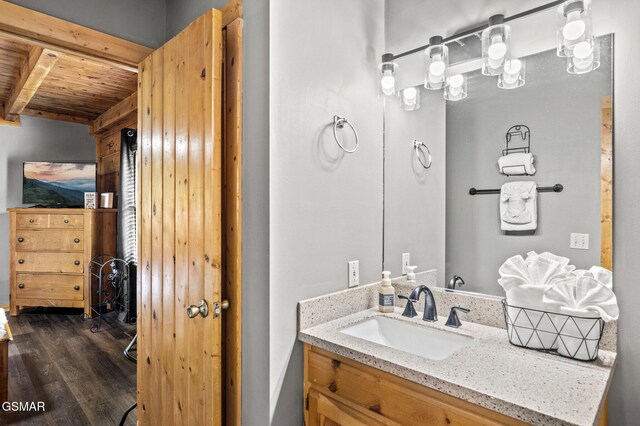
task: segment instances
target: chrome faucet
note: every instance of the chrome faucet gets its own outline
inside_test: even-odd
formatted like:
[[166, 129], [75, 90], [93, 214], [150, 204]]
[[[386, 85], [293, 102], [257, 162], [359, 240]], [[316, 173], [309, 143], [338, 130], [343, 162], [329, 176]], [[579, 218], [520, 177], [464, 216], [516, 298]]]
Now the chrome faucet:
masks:
[[454, 290], [456, 289], [456, 285], [459, 287], [465, 284], [464, 280], [460, 276], [456, 275], [454, 275], [450, 281], [446, 284], [446, 289], [449, 290]]
[[425, 304], [423, 316], [424, 321], [438, 321], [436, 303], [433, 294], [429, 288], [424, 285], [420, 285], [413, 290], [409, 297], [410, 300], [415, 301], [419, 301], [421, 294], [425, 292]]

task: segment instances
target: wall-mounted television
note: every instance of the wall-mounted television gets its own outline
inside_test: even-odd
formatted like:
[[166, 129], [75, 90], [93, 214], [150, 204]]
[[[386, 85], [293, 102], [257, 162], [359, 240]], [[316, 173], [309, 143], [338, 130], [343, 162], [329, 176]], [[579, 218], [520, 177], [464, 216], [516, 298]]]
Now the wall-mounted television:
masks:
[[78, 162], [25, 162], [23, 166], [23, 203], [55, 207], [80, 207], [84, 205], [84, 192], [96, 192], [96, 163]]

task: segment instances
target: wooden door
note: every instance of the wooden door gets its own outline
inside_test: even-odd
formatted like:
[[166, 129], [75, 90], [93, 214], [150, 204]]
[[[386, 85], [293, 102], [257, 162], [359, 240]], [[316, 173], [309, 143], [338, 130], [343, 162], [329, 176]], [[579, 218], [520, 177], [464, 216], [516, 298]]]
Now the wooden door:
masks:
[[[139, 156], [138, 217], [139, 249], [138, 314], [138, 418], [141, 425], [221, 425], [221, 318], [215, 310], [221, 303], [221, 103], [222, 29], [220, 12], [212, 9], [143, 61], [139, 67]], [[210, 309], [207, 316], [197, 315], [192, 319], [187, 314], [187, 307], [198, 305], [203, 299]]]

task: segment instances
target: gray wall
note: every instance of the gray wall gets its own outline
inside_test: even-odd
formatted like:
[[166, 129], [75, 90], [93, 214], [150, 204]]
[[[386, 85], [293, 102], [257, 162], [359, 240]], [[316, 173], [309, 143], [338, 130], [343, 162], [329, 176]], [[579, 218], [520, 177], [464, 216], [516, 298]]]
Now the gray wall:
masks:
[[[243, 0], [244, 29], [243, 34], [243, 116], [243, 249], [243, 347], [242, 416], [244, 425], [260, 426], [269, 424], [269, 237], [269, 20], [269, 2], [262, 0]], [[167, 0], [167, 39], [172, 37], [207, 10], [214, 7], [219, 8], [227, 1], [221, 0]]]
[[640, 405], [637, 400], [640, 393], [640, 359], [638, 352], [640, 345], [640, 334], [637, 329], [640, 322], [640, 291], [637, 283], [640, 272], [638, 260], [640, 254], [640, 191], [636, 183], [638, 179], [638, 160], [640, 156], [640, 145], [637, 138], [640, 133], [640, 88], [635, 76], [640, 65], [640, 59], [637, 55], [637, 42], [640, 38], [640, 27], [637, 20], [640, 15], [640, 3], [634, 0], [611, 0], [615, 34], [614, 76], [615, 81], [614, 98], [614, 235], [613, 261], [615, 281], [614, 287], [620, 306], [620, 318], [618, 324], [618, 363], [612, 386], [610, 398], [610, 425], [635, 425], [640, 417]]
[[22, 167], [24, 161], [95, 161], [95, 140], [89, 136], [88, 126], [52, 121], [33, 117], [23, 116], [20, 127], [0, 126], [0, 305], [9, 304], [9, 215], [5, 208], [22, 206]]
[[[383, 0], [317, 1], [280, 0], [271, 2], [270, 124], [270, 227], [271, 281], [270, 300], [270, 382], [272, 425], [297, 425], [301, 424], [303, 403], [302, 374], [303, 367], [302, 345], [296, 341], [296, 307], [299, 300], [347, 288], [347, 261], [360, 260], [360, 283], [368, 283], [379, 279], [382, 265], [382, 104], [377, 98], [376, 66], [383, 51]], [[332, 121], [335, 114], [348, 117], [359, 133], [360, 146], [355, 154], [342, 154], [333, 138]], [[349, 128], [340, 134], [350, 139]]]
[[158, 47], [164, 42], [165, 28], [165, 0], [106, 0], [9, 0], [9, 2], [75, 23], [143, 45], [149, 47]]
[[[441, 287], [444, 282], [445, 248], [445, 192], [446, 186], [445, 109], [445, 102], [440, 91], [430, 91], [418, 86], [421, 93], [421, 109], [405, 112], [400, 101], [387, 102], [385, 106], [385, 151], [384, 250], [384, 269], [390, 270], [393, 277], [402, 275], [402, 253], [410, 252], [411, 264], [419, 266], [417, 271], [438, 269], [438, 282]], [[430, 150], [432, 157], [432, 166], [425, 170], [418, 161], [413, 148], [413, 139], [423, 141]]]
[[[489, 294], [505, 295], [497, 281], [499, 267], [507, 258], [533, 250], [540, 252], [547, 251], [567, 257], [580, 269], [600, 264], [600, 196], [601, 110], [602, 97], [612, 95], [611, 37], [601, 38], [601, 67], [594, 72], [579, 77], [566, 73], [566, 62], [558, 58], [554, 50], [526, 57], [526, 85], [514, 90], [499, 89], [494, 78], [484, 77], [478, 70], [468, 77], [468, 99], [457, 102], [448, 102], [446, 124], [447, 157], [446, 278], [460, 274], [466, 282], [465, 290]], [[536, 181], [540, 186], [565, 185], [562, 193], [538, 193], [538, 229], [533, 233], [505, 233], [500, 230], [499, 195], [468, 195], [469, 188], [499, 188], [508, 181]], [[531, 130], [531, 147], [537, 171], [535, 175], [507, 177], [498, 172], [496, 162], [505, 146], [505, 132], [515, 124], [526, 124]], [[571, 232], [591, 234], [589, 250], [569, 249]]]

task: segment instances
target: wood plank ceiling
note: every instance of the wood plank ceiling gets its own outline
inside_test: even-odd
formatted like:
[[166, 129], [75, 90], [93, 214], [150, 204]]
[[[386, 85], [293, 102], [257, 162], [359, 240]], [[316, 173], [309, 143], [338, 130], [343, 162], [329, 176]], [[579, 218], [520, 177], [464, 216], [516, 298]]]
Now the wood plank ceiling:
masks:
[[[137, 60], [141, 60], [152, 50], [39, 13], [0, 1], [0, 12], [6, 16], [0, 17], [0, 123], [18, 122], [21, 114], [86, 124], [91, 124], [106, 111], [132, 95], [137, 89]], [[86, 39], [95, 44], [93, 57], [88, 45], [78, 39], [65, 40], [70, 31], [80, 37], [86, 31]], [[119, 52], [124, 59], [112, 58], [115, 53], [108, 52]], [[51, 29], [48, 34], [45, 28]], [[99, 45], [97, 39], [104, 44]]]

